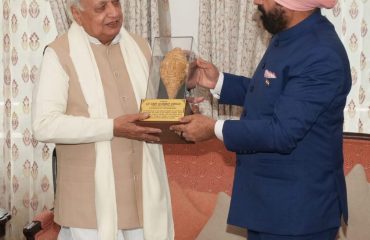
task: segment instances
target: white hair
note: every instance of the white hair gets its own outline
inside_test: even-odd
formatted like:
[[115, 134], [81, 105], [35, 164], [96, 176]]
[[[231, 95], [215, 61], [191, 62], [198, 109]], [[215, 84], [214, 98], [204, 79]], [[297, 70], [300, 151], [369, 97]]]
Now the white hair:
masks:
[[79, 9], [79, 10], [83, 10], [82, 6], [81, 5], [81, 0], [66, 0], [67, 10], [68, 17], [72, 20], [74, 19], [71, 11], [71, 7], [75, 7]]

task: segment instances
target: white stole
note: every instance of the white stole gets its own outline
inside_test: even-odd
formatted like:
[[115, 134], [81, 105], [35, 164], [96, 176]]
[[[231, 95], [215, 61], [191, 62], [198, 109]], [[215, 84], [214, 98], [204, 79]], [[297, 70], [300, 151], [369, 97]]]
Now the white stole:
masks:
[[[144, 142], [143, 147], [142, 181], [143, 187], [143, 220], [144, 236], [145, 240], [174, 240], [174, 235], [171, 202], [162, 146], [157, 144], [148, 144]], [[88, 111], [91, 118], [108, 118], [103, 87], [96, 61], [89, 42], [88, 37], [84, 29], [75, 22], [73, 22], [69, 30], [68, 35], [70, 50], [70, 56], [75, 67], [83, 94], [88, 106]], [[96, 157], [95, 176], [95, 202], [97, 221], [99, 240], [114, 240], [117, 236], [117, 212], [114, 177], [110, 141], [95, 142]], [[120, 45], [121, 50], [135, 95], [138, 106], [146, 93], [149, 68], [147, 61], [141, 50], [135, 41], [123, 27], [120, 32], [121, 36]]]

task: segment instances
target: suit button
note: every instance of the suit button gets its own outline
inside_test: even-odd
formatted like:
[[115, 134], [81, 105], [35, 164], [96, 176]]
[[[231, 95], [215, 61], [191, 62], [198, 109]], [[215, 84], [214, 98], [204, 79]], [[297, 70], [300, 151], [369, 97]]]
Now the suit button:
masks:
[[242, 114], [241, 112], [241, 116], [242, 118], [246, 116], [246, 109], [243, 109]]
[[262, 69], [265, 69], [266, 65], [266, 63], [263, 63], [262, 65]]

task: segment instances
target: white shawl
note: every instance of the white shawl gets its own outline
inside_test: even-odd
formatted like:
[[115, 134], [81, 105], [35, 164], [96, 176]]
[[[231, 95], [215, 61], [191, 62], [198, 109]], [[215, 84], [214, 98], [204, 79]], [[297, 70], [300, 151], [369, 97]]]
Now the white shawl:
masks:
[[[162, 146], [157, 144], [151, 144], [143, 143], [143, 162], [142, 166], [143, 202], [143, 218], [144, 236], [145, 240], [174, 240], [174, 235], [171, 202], [163, 153]], [[107, 112], [103, 88], [98, 68], [86, 32], [77, 23], [73, 22], [68, 34], [71, 58], [76, 70], [83, 94], [88, 106], [88, 111], [91, 118], [107, 118]], [[116, 239], [117, 233], [117, 211], [115, 191], [114, 175], [112, 163], [111, 148], [110, 141], [95, 142], [96, 157], [95, 176], [95, 202], [99, 239], [104, 240], [112, 240]], [[121, 34], [120, 47], [128, 72], [136, 98], [137, 104], [140, 104], [141, 99], [145, 98], [149, 68], [146, 59], [141, 50], [134, 40], [123, 27], [120, 33]]]

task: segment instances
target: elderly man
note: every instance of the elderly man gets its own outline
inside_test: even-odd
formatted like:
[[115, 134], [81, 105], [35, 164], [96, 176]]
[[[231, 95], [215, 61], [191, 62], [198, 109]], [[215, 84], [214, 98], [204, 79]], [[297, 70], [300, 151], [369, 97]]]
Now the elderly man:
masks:
[[153, 134], [161, 130], [137, 126], [135, 121], [147, 118], [147, 114], [138, 114], [138, 102], [145, 97], [148, 74], [148, 63], [150, 59], [150, 50], [146, 41], [139, 37], [131, 35], [122, 28], [123, 16], [119, 0], [70, 0], [68, 6], [73, 16], [74, 21], [68, 32], [50, 44], [45, 53], [41, 69], [40, 78], [35, 87], [33, 103], [33, 129], [35, 137], [40, 141], [56, 143], [57, 159], [57, 186], [55, 204], [55, 221], [62, 226], [58, 239], [89, 240], [111, 240], [115, 239], [134, 240], [144, 239], [151, 240], [172, 240], [174, 236], [170, 198], [166, 172], [161, 145], [146, 143], [160, 141]]
[[228, 219], [228, 223], [248, 228], [249, 232], [248, 240], [288, 240], [334, 240], [341, 222], [341, 216], [347, 221], [347, 209], [346, 192], [343, 169], [342, 141], [343, 113], [347, 95], [351, 86], [351, 76], [348, 58], [345, 50], [332, 25], [320, 12], [321, 7], [330, 8], [335, 5], [335, 0], [255, 0], [261, 13], [261, 18], [264, 26], [273, 36], [266, 52], [251, 79], [226, 73], [219, 73], [215, 66], [202, 60], [196, 61], [193, 82], [212, 89], [214, 96], [220, 99], [220, 103], [242, 105], [244, 110], [239, 120], [216, 121], [201, 115], [183, 117], [183, 125], [172, 126], [172, 129], [182, 134], [187, 140], [202, 141], [215, 136], [224, 142], [226, 147], [237, 154], [237, 159], [231, 204]]

